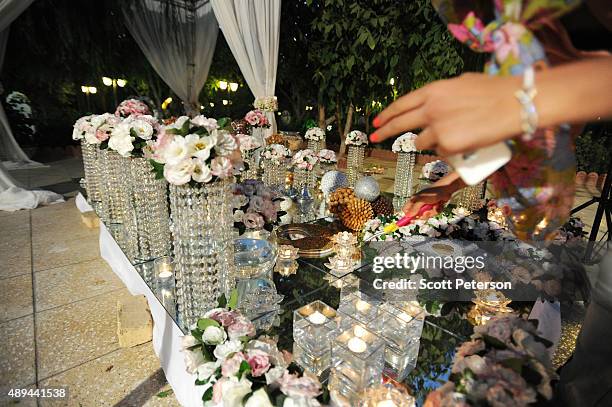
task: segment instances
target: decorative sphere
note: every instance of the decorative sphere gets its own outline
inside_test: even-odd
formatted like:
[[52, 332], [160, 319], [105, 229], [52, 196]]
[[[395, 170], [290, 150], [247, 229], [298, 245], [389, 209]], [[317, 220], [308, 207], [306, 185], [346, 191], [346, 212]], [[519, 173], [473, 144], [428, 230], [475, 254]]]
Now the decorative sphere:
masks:
[[380, 187], [378, 183], [374, 178], [370, 176], [366, 176], [361, 178], [356, 182], [354, 190], [357, 197], [366, 201], [371, 202], [375, 200], [380, 194]]
[[325, 196], [329, 195], [337, 189], [347, 186], [348, 184], [347, 178], [345, 174], [339, 171], [333, 170], [324, 174], [321, 180], [320, 187]]

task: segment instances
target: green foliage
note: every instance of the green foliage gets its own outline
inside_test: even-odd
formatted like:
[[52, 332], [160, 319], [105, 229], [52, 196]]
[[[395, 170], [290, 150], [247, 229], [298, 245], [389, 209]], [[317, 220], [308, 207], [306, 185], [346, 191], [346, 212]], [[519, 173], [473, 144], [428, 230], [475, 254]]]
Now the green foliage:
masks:
[[603, 134], [599, 134], [590, 130], [577, 137], [576, 142], [576, 152], [577, 170], [588, 172], [596, 172], [600, 174], [606, 173], [608, 169], [610, 157], [610, 140]]

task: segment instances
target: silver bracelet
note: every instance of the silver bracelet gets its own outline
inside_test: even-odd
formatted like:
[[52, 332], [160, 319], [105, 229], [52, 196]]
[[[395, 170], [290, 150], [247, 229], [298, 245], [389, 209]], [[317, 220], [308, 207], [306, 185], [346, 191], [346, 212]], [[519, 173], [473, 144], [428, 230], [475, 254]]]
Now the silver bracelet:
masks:
[[527, 141], [531, 140], [538, 127], [538, 115], [534, 101], [537, 91], [535, 87], [535, 72], [532, 66], [526, 68], [523, 74], [523, 81], [522, 88], [515, 92], [515, 96], [521, 105], [521, 128], [523, 133], [522, 138], [523, 140]]

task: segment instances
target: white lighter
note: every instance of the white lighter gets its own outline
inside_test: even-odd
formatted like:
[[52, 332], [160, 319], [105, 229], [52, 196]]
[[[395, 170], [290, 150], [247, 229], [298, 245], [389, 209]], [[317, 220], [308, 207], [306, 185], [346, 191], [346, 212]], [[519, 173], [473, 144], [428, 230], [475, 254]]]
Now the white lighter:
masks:
[[503, 166], [511, 159], [512, 154], [510, 149], [503, 141], [499, 143], [473, 151], [468, 153], [458, 154], [448, 157], [448, 161], [457, 172], [463, 181], [468, 185], [475, 185], [485, 179], [490, 175]]

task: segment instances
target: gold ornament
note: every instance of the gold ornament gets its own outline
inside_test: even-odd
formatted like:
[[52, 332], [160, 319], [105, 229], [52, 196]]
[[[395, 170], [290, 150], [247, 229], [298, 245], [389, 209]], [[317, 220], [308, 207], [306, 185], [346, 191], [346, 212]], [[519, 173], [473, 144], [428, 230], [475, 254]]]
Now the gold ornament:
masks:
[[343, 187], [345, 188], [340, 188], [333, 192], [331, 194], [329, 198], [329, 208], [330, 212], [334, 214], [339, 215], [345, 207], [349, 203], [356, 199], [354, 192], [351, 188]]
[[345, 226], [350, 229], [356, 231], [361, 230], [367, 221], [373, 218], [374, 215], [371, 204], [364, 200], [355, 198], [343, 207], [339, 215], [340, 219]]
[[371, 203], [373, 211], [375, 216], [384, 215], [388, 216], [393, 215], [394, 211], [393, 204], [386, 198], [381, 195], [377, 198]]

